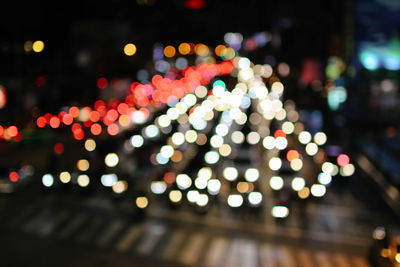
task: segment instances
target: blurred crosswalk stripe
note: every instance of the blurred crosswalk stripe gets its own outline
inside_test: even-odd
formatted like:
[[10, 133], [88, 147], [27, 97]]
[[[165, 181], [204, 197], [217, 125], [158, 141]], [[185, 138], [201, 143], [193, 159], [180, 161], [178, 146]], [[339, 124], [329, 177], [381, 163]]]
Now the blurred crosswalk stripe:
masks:
[[333, 253], [332, 257], [335, 264], [335, 266], [342, 267], [351, 267], [350, 261], [348, 257], [341, 253]]
[[217, 267], [222, 265], [222, 263], [224, 256], [227, 252], [229, 244], [229, 243], [228, 239], [221, 237], [217, 237], [211, 241], [211, 243], [207, 251], [207, 252], [204, 265], [208, 267]]
[[226, 254], [226, 259], [223, 265], [223, 266], [227, 267], [231, 267], [238, 266], [239, 262], [238, 263], [239, 254], [238, 256], [239, 250], [239, 243], [240, 243], [239, 239], [235, 238], [231, 240], [227, 255]]
[[136, 248], [136, 251], [141, 254], [150, 254], [156, 245], [157, 243], [166, 231], [166, 230], [165, 226], [161, 225], [157, 225], [151, 224], [146, 227], [146, 229], [143, 238]]
[[246, 240], [239, 238], [237, 238], [232, 240], [224, 266], [230, 267], [233, 266], [250, 266], [248, 267], [258, 266], [258, 262], [257, 247], [256, 243], [250, 240]]
[[331, 261], [328, 253], [326, 252], [321, 251], [317, 251], [314, 256], [315, 259], [317, 263], [317, 266], [330, 267], [336, 267], [336, 265], [332, 264], [332, 261]]
[[258, 266], [258, 255], [257, 251], [258, 251], [256, 242], [252, 240], [241, 240], [240, 245], [240, 253], [242, 266], [254, 267]]
[[276, 267], [278, 266], [277, 261], [275, 250], [276, 249], [272, 247], [272, 245], [266, 243], [262, 243], [264, 244], [261, 244], [259, 249], [260, 259], [260, 266], [263, 267]]
[[81, 242], [82, 243], [87, 242], [92, 238], [93, 238], [96, 233], [100, 228], [103, 221], [101, 216], [97, 216], [93, 218], [89, 221], [89, 222], [84, 228], [78, 236], [77, 234], [76, 240], [77, 242]]
[[16, 215], [9, 223], [9, 224], [11, 227], [15, 227], [23, 223], [23, 221], [27, 220], [31, 215], [35, 213], [36, 209], [34, 206], [29, 206], [24, 208], [23, 208], [21, 212]]
[[46, 216], [48, 216], [48, 210], [43, 210], [38, 214], [35, 216], [34, 216], [23, 225], [23, 230], [29, 232], [30, 232], [34, 231], [37, 226], [41, 221], [45, 220]]
[[86, 215], [82, 214], [79, 214], [71, 219], [67, 225], [65, 227], [55, 234], [56, 237], [61, 239], [65, 239], [71, 236], [84, 222], [87, 218]]
[[97, 245], [104, 247], [104, 246], [108, 245], [112, 238], [116, 236], [123, 227], [125, 224], [125, 222], [121, 220], [116, 220], [111, 223], [111, 224], [106, 226], [105, 231], [98, 239], [97, 241]]
[[358, 267], [370, 267], [370, 265], [364, 258], [358, 257], [357, 256], [352, 258], [353, 266]]
[[142, 230], [142, 225], [133, 224], [135, 225], [131, 225], [125, 233], [123, 233], [122, 237], [117, 241], [115, 246], [118, 251], [120, 252], [124, 252], [128, 251], [140, 234]]
[[42, 236], [46, 236], [50, 235], [61, 222], [68, 218], [68, 212], [64, 210], [59, 212], [54, 216], [50, 217], [49, 219], [42, 223], [39, 229], [38, 230], [38, 234]]
[[180, 230], [175, 230], [170, 236], [164, 249], [163, 253], [161, 257], [164, 259], [170, 260], [173, 259], [178, 252], [186, 236], [184, 231]]
[[296, 266], [296, 262], [294, 258], [294, 253], [289, 248], [284, 246], [280, 246], [278, 250], [279, 251], [278, 255], [280, 256], [280, 264], [286, 267], [294, 267]]
[[197, 233], [192, 235], [191, 235], [188, 240], [185, 244], [180, 253], [178, 259], [179, 262], [189, 265], [194, 264], [197, 262], [199, 257], [201, 253], [206, 240], [206, 236], [202, 233]]
[[304, 249], [301, 249], [297, 251], [298, 266], [305, 267], [314, 267], [314, 265], [312, 261], [312, 254], [308, 251]]

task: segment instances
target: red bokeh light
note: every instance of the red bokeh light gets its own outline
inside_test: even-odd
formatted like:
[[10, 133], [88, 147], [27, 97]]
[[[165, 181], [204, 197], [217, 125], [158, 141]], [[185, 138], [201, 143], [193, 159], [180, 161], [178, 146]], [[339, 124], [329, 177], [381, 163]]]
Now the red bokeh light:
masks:
[[7, 94], [5, 88], [2, 86], [0, 86], [0, 109], [4, 107], [5, 107], [5, 106], [7, 102]]
[[117, 109], [120, 114], [127, 114], [129, 107], [126, 103], [121, 103], [119, 104]]
[[100, 77], [97, 81], [97, 87], [100, 89], [102, 89], [106, 88], [106, 87], [108, 83], [107, 79], [103, 77]]
[[40, 76], [38, 77], [37, 77], [35, 81], [35, 85], [39, 87], [43, 87], [46, 83], [46, 77], [44, 76]]
[[22, 139], [22, 133], [21, 132], [17, 132], [19, 133], [12, 139], [16, 142], [20, 142]]
[[62, 119], [63, 123], [66, 125], [71, 125], [73, 122], [73, 116], [69, 114], [65, 114]]
[[77, 118], [78, 117], [80, 112], [78, 107], [74, 106], [73, 106], [69, 109], [69, 113], [73, 118]]
[[175, 174], [172, 172], [166, 172], [163, 177], [164, 181], [168, 184], [171, 184], [175, 182]]
[[19, 179], [19, 174], [17, 172], [13, 171], [9, 173], [9, 180], [12, 182], [17, 182]]
[[75, 139], [77, 140], [81, 140], [85, 137], [83, 136], [85, 135], [83, 130], [81, 129], [76, 129], [73, 133]]
[[52, 128], [58, 128], [60, 125], [60, 121], [58, 117], [57, 116], [53, 116], [50, 120], [50, 122], [49, 123]]
[[57, 154], [62, 154], [64, 150], [64, 145], [61, 143], [59, 142], [55, 144], [54, 147], [54, 152]]
[[111, 109], [107, 112], [106, 117], [107, 119], [112, 122], [116, 121], [118, 118], [118, 113], [115, 109]]
[[102, 128], [100, 124], [99, 123], [95, 123], [91, 125], [90, 130], [93, 135], [97, 135], [101, 134], [102, 130]]
[[100, 117], [100, 113], [97, 111], [92, 111], [91, 110], [90, 115], [89, 117], [92, 122], [96, 122], [99, 121]]
[[276, 132], [275, 130], [274, 137], [275, 138], [282, 137], [286, 138], [286, 134], [281, 130], [277, 130]]
[[337, 158], [337, 162], [339, 166], [344, 166], [350, 163], [350, 159], [348, 155], [344, 154], [340, 154]]
[[188, 9], [201, 9], [205, 7], [205, 3], [204, 0], [186, 0], [184, 6]]
[[81, 131], [82, 130], [82, 126], [78, 123], [74, 123], [71, 127], [72, 132], [75, 134], [75, 132]]
[[9, 136], [13, 137], [17, 136], [18, 132], [18, 128], [15, 126], [10, 126], [7, 130], [7, 132]]
[[107, 131], [109, 135], [114, 136], [118, 134], [119, 132], [119, 128], [117, 124], [113, 123], [111, 124], [107, 127]]
[[40, 116], [37, 120], [37, 126], [40, 128], [44, 128], [46, 126], [47, 122], [47, 121], [44, 117]]

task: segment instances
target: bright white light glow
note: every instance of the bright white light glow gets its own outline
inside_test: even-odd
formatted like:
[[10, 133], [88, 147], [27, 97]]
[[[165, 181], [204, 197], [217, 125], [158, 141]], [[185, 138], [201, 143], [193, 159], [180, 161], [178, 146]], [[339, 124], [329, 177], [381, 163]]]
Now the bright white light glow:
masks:
[[223, 171], [223, 176], [226, 180], [231, 181], [232, 181], [236, 180], [238, 176], [238, 172], [236, 168], [234, 167], [226, 167]]
[[269, 162], [269, 165], [270, 169], [276, 171], [280, 169], [282, 165], [282, 162], [280, 158], [276, 157], [272, 157]]
[[166, 183], [163, 181], [153, 181], [151, 184], [151, 191], [155, 194], [161, 194], [165, 192], [167, 187]]
[[326, 187], [324, 185], [320, 184], [315, 184], [311, 186], [311, 194], [316, 197], [321, 197], [325, 195], [326, 191]]
[[208, 181], [207, 188], [208, 192], [212, 195], [217, 195], [219, 193], [221, 186], [221, 182], [217, 179], [211, 179]]
[[107, 187], [111, 187], [117, 182], [118, 178], [116, 174], [103, 174], [101, 177], [101, 182], [103, 186]]
[[306, 144], [310, 142], [312, 138], [311, 134], [307, 131], [303, 131], [299, 133], [298, 138], [299, 142], [303, 144]]
[[282, 178], [278, 176], [275, 176], [271, 177], [269, 182], [270, 186], [273, 190], [278, 190], [282, 189], [282, 188], [284, 184], [284, 182]]
[[130, 143], [133, 147], [137, 148], [142, 146], [144, 144], [144, 140], [142, 136], [140, 135], [133, 135], [130, 139]]
[[298, 191], [305, 187], [305, 182], [304, 178], [300, 177], [295, 177], [292, 181], [291, 186], [293, 190]]
[[324, 184], [322, 185], [327, 185], [331, 183], [332, 179], [331, 175], [327, 173], [326, 173], [323, 172], [318, 175], [318, 179], [319, 183]]
[[42, 184], [46, 187], [51, 187], [54, 183], [54, 178], [52, 174], [45, 174], [44, 176], [43, 174], [42, 180]]
[[243, 197], [241, 195], [237, 194], [232, 194], [228, 196], [227, 201], [227, 202], [229, 206], [234, 208], [236, 207], [240, 207], [243, 203]]
[[190, 177], [186, 174], [178, 174], [176, 177], [176, 182], [179, 189], [184, 190], [188, 188], [192, 185], [192, 181]]
[[260, 205], [260, 204], [262, 200], [262, 194], [259, 192], [251, 192], [250, 194], [249, 192], [248, 199], [249, 203], [254, 206]]
[[188, 201], [192, 203], [196, 203], [199, 198], [199, 192], [196, 190], [190, 190], [189, 192], [188, 190], [187, 197]]
[[273, 217], [278, 218], [284, 218], [288, 216], [289, 214], [289, 209], [287, 207], [283, 206], [274, 206], [272, 209], [271, 213]]
[[115, 167], [119, 162], [119, 158], [117, 154], [115, 153], [110, 153], [106, 155], [105, 160], [105, 164], [109, 167]]
[[82, 174], [84, 175], [79, 175], [77, 179], [77, 182], [79, 186], [83, 187], [87, 187], [89, 185], [90, 179], [88, 175], [86, 175]]
[[219, 152], [214, 151], [210, 151], [205, 154], [205, 158], [204, 158], [206, 162], [206, 163], [210, 164], [214, 164], [218, 162], [220, 157], [218, 153]]
[[199, 194], [196, 203], [198, 206], [203, 207], [207, 205], [208, 204], [208, 200], [209, 200], [207, 195], [205, 194]]
[[245, 172], [244, 176], [247, 181], [249, 182], [253, 182], [257, 181], [259, 177], [259, 173], [258, 169], [254, 168], [248, 168]]

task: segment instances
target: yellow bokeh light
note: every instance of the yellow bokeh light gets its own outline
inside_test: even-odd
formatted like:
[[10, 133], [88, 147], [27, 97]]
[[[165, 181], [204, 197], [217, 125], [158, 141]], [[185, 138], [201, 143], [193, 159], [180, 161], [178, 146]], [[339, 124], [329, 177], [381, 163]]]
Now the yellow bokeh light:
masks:
[[92, 139], [90, 138], [86, 140], [84, 145], [86, 150], [89, 151], [94, 151], [96, 147], [96, 142]]
[[121, 180], [117, 182], [112, 186], [112, 189], [114, 192], [119, 194], [122, 193], [127, 190], [128, 186], [127, 182], [123, 180]]
[[400, 253], [397, 253], [395, 257], [396, 262], [399, 263], [400, 263]]
[[35, 41], [32, 46], [33, 51], [37, 53], [39, 53], [43, 51], [44, 47], [45, 46], [43, 41], [39, 40], [37, 41]]
[[70, 182], [71, 178], [71, 176], [69, 172], [63, 171], [65, 172], [61, 172], [59, 176], [60, 180], [62, 183], [66, 183]]
[[223, 144], [223, 145], [219, 147], [219, 152], [221, 155], [226, 157], [230, 155], [232, 150], [231, 149], [230, 145], [228, 144]]
[[119, 123], [122, 127], [126, 127], [129, 126], [130, 122], [130, 120], [129, 116], [124, 114], [125, 115], [121, 115], [119, 118]]
[[77, 179], [77, 182], [79, 186], [83, 187], [87, 187], [89, 185], [90, 181], [90, 180], [89, 176], [85, 175], [79, 175]]
[[310, 195], [310, 191], [308, 187], [303, 187], [302, 189], [298, 191], [298, 194], [299, 198], [304, 199], [305, 199]]
[[197, 139], [197, 132], [193, 130], [188, 130], [185, 134], [185, 138], [188, 143], [194, 143]]
[[215, 49], [215, 54], [220, 57], [224, 56], [224, 53], [222, 52], [226, 52], [226, 47], [223, 45], [218, 45]]
[[169, 45], [170, 46], [166, 46], [164, 49], [164, 55], [169, 58], [173, 57], [175, 55], [176, 51], [176, 50], [173, 46]]
[[78, 161], [77, 164], [77, 168], [81, 171], [86, 171], [88, 170], [90, 165], [88, 161], [86, 159], [82, 159]]
[[209, 52], [209, 50], [208, 46], [205, 45], [200, 43], [195, 46], [195, 51], [198, 56], [207, 56]]
[[183, 55], [186, 55], [190, 53], [191, 48], [189, 44], [187, 43], [181, 43], [178, 48], [179, 53]]
[[147, 207], [148, 205], [148, 201], [147, 197], [143, 197], [145, 196], [141, 197], [137, 197], [136, 199], [136, 203], [137, 207], [143, 209]]
[[169, 194], [169, 198], [171, 202], [176, 203], [181, 201], [182, 197], [182, 193], [178, 190], [171, 190]]
[[230, 48], [226, 48], [221, 51], [221, 54], [223, 58], [229, 60], [234, 58], [236, 54], [235, 50], [234, 49], [229, 47]]
[[131, 43], [129, 43], [125, 45], [124, 48], [124, 53], [128, 56], [132, 56], [136, 53], [137, 49], [135, 45]]

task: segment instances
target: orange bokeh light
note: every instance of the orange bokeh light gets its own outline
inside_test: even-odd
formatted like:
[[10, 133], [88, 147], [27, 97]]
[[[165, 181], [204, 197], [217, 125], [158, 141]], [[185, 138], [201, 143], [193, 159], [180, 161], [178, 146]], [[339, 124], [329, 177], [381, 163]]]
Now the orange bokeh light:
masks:
[[178, 48], [179, 53], [183, 55], [186, 55], [190, 53], [191, 49], [190, 45], [187, 43], [181, 43]]
[[53, 116], [50, 120], [50, 122], [49, 123], [52, 128], [58, 128], [60, 125], [60, 121], [58, 117], [57, 116]]
[[299, 156], [300, 156], [298, 151], [294, 150], [289, 150], [287, 153], [286, 157], [289, 162], [290, 162], [295, 159], [299, 158]]
[[117, 124], [113, 123], [111, 124], [107, 127], [107, 133], [112, 136], [114, 136], [118, 134], [119, 132], [119, 128]]
[[7, 132], [9, 136], [13, 137], [17, 136], [18, 132], [18, 128], [15, 126], [11, 126], [7, 128]]
[[80, 112], [78, 107], [74, 106], [73, 106], [69, 109], [69, 113], [73, 118], [77, 118], [78, 117]]
[[40, 128], [44, 128], [46, 126], [47, 122], [47, 121], [44, 117], [40, 116], [39, 118], [38, 116], [37, 123], [36, 121], [38, 127]]
[[276, 132], [275, 130], [274, 137], [275, 138], [282, 137], [286, 138], [286, 133], [285, 133], [281, 130], [277, 130]]
[[91, 125], [90, 130], [93, 135], [97, 135], [101, 134], [102, 130], [102, 128], [100, 124], [99, 123], [95, 123]]
[[164, 49], [164, 55], [169, 58], [173, 57], [174, 55], [175, 57], [176, 50], [173, 46], [169, 45], [170, 46], [166, 46]]

